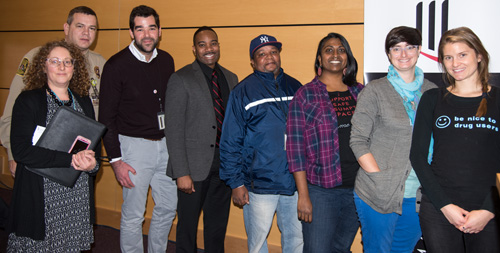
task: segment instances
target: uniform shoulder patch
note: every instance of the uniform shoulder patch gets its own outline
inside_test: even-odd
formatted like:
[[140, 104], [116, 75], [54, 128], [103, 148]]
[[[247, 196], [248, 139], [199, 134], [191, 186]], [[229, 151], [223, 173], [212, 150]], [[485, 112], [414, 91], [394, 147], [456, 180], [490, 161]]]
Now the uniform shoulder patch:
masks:
[[17, 71], [16, 70], [16, 74], [22, 77], [24, 76], [28, 68], [29, 64], [29, 59], [27, 58], [23, 58], [19, 67]]

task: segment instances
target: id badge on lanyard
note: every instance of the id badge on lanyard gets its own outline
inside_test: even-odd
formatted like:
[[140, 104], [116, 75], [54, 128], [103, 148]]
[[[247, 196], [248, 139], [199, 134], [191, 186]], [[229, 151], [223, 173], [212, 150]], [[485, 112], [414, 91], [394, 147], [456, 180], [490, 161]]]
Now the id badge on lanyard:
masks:
[[285, 132], [284, 137], [284, 149], [286, 152], [286, 145], [287, 139], [287, 135]]
[[158, 112], [157, 114], [159, 130], [164, 130], [165, 128], [165, 113], [163, 112]]

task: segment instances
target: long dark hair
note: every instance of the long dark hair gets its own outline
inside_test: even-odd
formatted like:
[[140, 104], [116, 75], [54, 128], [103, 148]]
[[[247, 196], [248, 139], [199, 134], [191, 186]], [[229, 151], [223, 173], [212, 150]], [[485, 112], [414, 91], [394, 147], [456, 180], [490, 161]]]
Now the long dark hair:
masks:
[[315, 59], [315, 72], [317, 75], [318, 69], [322, 66], [318, 58], [321, 54], [321, 51], [325, 43], [330, 39], [334, 38], [339, 39], [343, 47], [345, 48], [347, 56], [347, 64], [345, 73], [342, 78], [343, 83], [349, 86], [356, 85], [358, 83], [356, 79], [358, 69], [358, 65], [356, 60], [353, 54], [349, 44], [345, 38], [345, 37], [340, 34], [331, 32], [333, 33], [330, 33], [320, 41], [318, 46], [317, 53]]

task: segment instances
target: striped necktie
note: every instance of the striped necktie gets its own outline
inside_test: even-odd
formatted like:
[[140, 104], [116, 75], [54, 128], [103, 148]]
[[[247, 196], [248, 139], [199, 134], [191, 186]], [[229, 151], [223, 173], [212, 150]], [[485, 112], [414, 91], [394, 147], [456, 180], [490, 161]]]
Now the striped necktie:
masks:
[[223, 105], [223, 101], [222, 99], [221, 92], [216, 71], [214, 70], [212, 74], [211, 82], [212, 90], [211, 89], [213, 100], [214, 98], [214, 108], [217, 124], [217, 130], [216, 147], [219, 147], [219, 144], [221, 135], [222, 125], [224, 118], [225, 109]]

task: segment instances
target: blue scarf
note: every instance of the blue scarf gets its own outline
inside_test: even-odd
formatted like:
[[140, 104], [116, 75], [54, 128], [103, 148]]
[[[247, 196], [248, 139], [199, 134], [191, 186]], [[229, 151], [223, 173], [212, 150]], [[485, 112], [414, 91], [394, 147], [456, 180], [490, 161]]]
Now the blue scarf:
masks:
[[[420, 99], [422, 95], [421, 88], [423, 84], [423, 71], [418, 67], [415, 68], [415, 80], [410, 83], [406, 83], [399, 75], [399, 74], [392, 65], [390, 65], [387, 77], [391, 84], [402, 98], [405, 109], [410, 119], [412, 127], [415, 119], [416, 112]], [[428, 157], [429, 165], [432, 160], [434, 139], [432, 135], [431, 138]]]
[[412, 126], [414, 123], [415, 117], [418, 104], [422, 95], [421, 88], [423, 84], [423, 72], [420, 68], [416, 67], [415, 70], [415, 79], [412, 83], [407, 83], [401, 78], [399, 74], [395, 69], [393, 65], [390, 64], [387, 77], [391, 84], [402, 98], [405, 109], [410, 119]]

